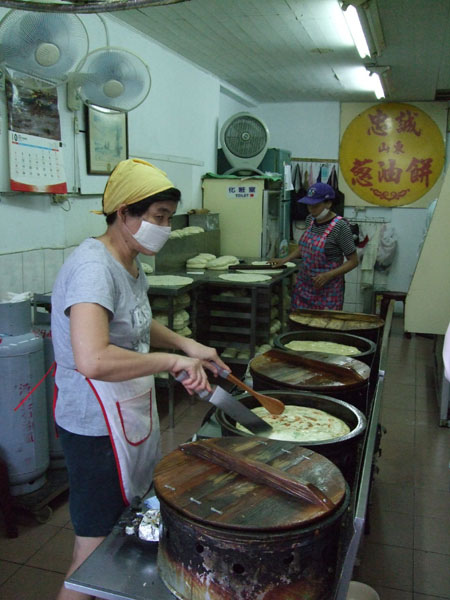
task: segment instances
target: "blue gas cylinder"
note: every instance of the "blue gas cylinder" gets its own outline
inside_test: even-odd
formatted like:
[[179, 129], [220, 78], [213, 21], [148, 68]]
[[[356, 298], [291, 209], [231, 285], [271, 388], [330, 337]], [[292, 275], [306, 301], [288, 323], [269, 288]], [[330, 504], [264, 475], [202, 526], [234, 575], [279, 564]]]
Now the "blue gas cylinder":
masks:
[[45, 385], [40, 385], [16, 411], [14, 409], [42, 378], [45, 373], [44, 366], [44, 345], [42, 337], [31, 331], [31, 305], [30, 300], [15, 302], [0, 302], [0, 371], [1, 391], [0, 414], [0, 455], [7, 464], [11, 494], [16, 496], [30, 493], [39, 489], [47, 482], [46, 474], [49, 464], [49, 449]]

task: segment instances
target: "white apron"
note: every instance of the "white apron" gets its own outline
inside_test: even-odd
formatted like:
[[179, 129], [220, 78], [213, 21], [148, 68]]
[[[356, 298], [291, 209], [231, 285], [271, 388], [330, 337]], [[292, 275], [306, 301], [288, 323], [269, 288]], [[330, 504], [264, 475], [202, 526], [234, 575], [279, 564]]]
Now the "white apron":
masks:
[[129, 504], [135, 496], [143, 497], [151, 486], [154, 468], [161, 457], [159, 420], [157, 410], [153, 376], [146, 376], [122, 382], [107, 382], [86, 378], [101, 406], [110, 437], [116, 461], [122, 493], [125, 502]]

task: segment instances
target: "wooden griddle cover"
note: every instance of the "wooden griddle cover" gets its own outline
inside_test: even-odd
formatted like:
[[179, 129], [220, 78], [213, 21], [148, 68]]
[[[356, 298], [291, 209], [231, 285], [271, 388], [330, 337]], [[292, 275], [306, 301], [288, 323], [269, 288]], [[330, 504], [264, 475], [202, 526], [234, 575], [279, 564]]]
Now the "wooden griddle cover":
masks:
[[240, 530], [265, 531], [283, 530], [307, 526], [315, 521], [324, 519], [337, 509], [345, 498], [346, 483], [339, 469], [330, 461], [321, 455], [292, 442], [262, 439], [256, 437], [249, 439], [230, 437], [208, 439], [211, 444], [239, 453], [242, 456], [263, 462], [281, 470], [305, 484], [311, 483], [321, 490], [334, 504], [334, 508], [324, 512], [323, 508], [262, 484], [253, 483], [245, 477], [205, 460], [185, 453], [178, 449], [165, 456], [157, 466], [154, 475], [154, 486], [159, 499], [189, 518], [211, 526]]
[[299, 309], [292, 311], [289, 315], [290, 321], [298, 325], [309, 326], [314, 328], [327, 329], [338, 331], [352, 331], [376, 329], [383, 327], [384, 321], [378, 316], [373, 314], [359, 313], [353, 313], [341, 311], [325, 310]]
[[[253, 358], [250, 363], [250, 371], [252, 375], [295, 388], [303, 388], [319, 392], [323, 392], [329, 388], [353, 389], [367, 383], [370, 375], [370, 369], [368, 365], [354, 358], [342, 355], [313, 352], [295, 353], [273, 349]], [[302, 356], [316, 363], [322, 363], [322, 368], [318, 365], [313, 367], [299, 364]], [[333, 367], [342, 367], [341, 373]], [[294, 353], [299, 357], [298, 361], [295, 360]]]

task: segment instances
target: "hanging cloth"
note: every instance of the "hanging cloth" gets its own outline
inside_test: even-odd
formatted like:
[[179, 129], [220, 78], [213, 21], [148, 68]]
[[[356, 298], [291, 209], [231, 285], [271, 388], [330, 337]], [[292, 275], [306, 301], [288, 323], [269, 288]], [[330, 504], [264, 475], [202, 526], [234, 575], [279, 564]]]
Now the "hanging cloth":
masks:
[[[290, 217], [290, 239], [294, 240], [293, 224], [298, 221], [304, 221], [308, 214], [307, 205], [302, 203], [298, 202], [299, 199], [305, 197], [307, 194], [307, 188], [305, 188], [302, 182], [302, 173], [298, 161], [294, 169], [294, 182], [293, 180], [294, 189], [291, 194]], [[307, 168], [304, 175], [308, 176]]]
[[297, 162], [293, 170], [292, 175], [292, 183], [295, 193], [297, 193], [298, 194], [302, 187], [302, 175], [301, 171], [300, 164]]
[[314, 164], [310, 163], [309, 173], [308, 180], [308, 189], [313, 185], [315, 181], [314, 180], [313, 165]]
[[319, 169], [319, 170], [318, 174], [317, 179], [316, 181], [318, 182], [322, 182], [322, 166], [324, 165], [321, 165]]
[[345, 197], [344, 193], [339, 190], [338, 185], [338, 179], [335, 165], [333, 165], [331, 172], [328, 179], [327, 184], [334, 188], [335, 194], [335, 199], [333, 203], [333, 211], [337, 214], [343, 216], [344, 210], [344, 205]]

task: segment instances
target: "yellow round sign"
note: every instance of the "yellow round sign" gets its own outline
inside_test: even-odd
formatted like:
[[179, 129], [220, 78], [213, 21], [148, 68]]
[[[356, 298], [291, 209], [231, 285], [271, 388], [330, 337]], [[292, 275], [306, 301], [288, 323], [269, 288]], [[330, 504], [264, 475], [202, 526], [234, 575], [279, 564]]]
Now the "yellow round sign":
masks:
[[445, 152], [443, 137], [435, 122], [423, 111], [412, 105], [400, 103], [383, 103], [371, 107], [359, 115], [349, 124], [341, 140], [339, 161], [341, 172], [350, 188], [360, 197], [370, 203], [382, 206], [400, 206], [415, 202], [429, 191], [437, 181], [444, 166]]

